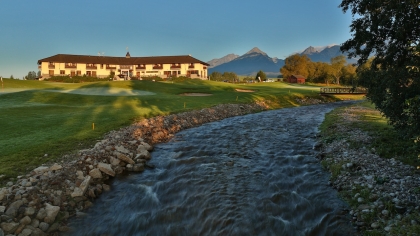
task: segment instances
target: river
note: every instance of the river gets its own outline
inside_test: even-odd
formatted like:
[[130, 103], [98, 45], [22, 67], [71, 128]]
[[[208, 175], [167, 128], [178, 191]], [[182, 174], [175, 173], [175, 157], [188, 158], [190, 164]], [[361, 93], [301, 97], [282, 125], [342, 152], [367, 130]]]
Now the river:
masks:
[[311, 235], [354, 235], [355, 231], [345, 210], [347, 206], [337, 197], [337, 193], [328, 184], [329, 174], [324, 171], [315, 157], [316, 153], [313, 149], [318, 128], [327, 112], [348, 102], [280, 109], [226, 119], [179, 132], [169, 142], [156, 145], [149, 163], [155, 167], [140, 174], [133, 174], [116, 178], [112, 181], [111, 191], [103, 193], [94, 203], [85, 216], [76, 218], [70, 221], [70, 226], [75, 229], [66, 235]]

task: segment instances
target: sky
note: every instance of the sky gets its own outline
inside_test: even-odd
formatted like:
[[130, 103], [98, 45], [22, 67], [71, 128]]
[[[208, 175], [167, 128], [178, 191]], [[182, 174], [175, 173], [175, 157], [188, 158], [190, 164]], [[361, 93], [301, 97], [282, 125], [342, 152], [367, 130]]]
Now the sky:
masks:
[[12, 75], [16, 78], [21, 78], [31, 71], [38, 72], [37, 61], [57, 54], [95, 55], [114, 56], [125, 56], [127, 48], [132, 57], [178, 55], [190, 55], [205, 62], [233, 53], [241, 56], [256, 46], [271, 57], [283, 59], [310, 46], [318, 47], [343, 43], [351, 37], [349, 26], [352, 18], [349, 13], [344, 14], [338, 6], [341, 0], [191, 0], [107, 0], [39, 0], [0, 0], [0, 76], [7, 78]]

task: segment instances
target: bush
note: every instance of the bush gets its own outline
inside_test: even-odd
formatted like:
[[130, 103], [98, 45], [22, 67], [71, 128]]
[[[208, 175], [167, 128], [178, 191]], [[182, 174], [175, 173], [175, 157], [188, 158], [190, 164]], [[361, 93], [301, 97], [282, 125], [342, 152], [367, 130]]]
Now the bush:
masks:
[[60, 82], [67, 83], [75, 83], [90, 82], [105, 81], [109, 81], [110, 79], [109, 77], [103, 78], [94, 77], [88, 76], [71, 76], [73, 77], [67, 76], [52, 76], [52, 77], [44, 79], [46, 81]]

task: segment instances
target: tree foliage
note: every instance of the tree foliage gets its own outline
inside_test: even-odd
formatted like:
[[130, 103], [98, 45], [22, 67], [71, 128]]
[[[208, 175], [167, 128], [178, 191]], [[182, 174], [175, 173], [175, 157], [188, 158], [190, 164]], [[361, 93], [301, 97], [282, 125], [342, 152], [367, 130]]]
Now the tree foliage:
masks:
[[[353, 36], [341, 46], [341, 50], [349, 52], [349, 57], [359, 57], [358, 62], [359, 67], [358, 72], [360, 84], [368, 88], [367, 96], [384, 115], [389, 118], [391, 124], [408, 137], [415, 137], [420, 135], [420, 29], [420, 5], [418, 0], [381, 1], [361, 0], [343, 0], [340, 5], [344, 12], [351, 11], [353, 18], [350, 28]], [[364, 65], [372, 54], [376, 55], [371, 60], [369, 65]]]
[[[255, 77], [255, 80], [258, 82], [266, 81], [267, 79], [267, 77], [265, 73], [261, 70], [259, 71], [258, 72]], [[260, 79], [261, 81], [258, 80]]]
[[215, 71], [210, 74], [210, 80], [217, 81], [224, 81], [235, 82], [239, 82], [238, 76], [233, 72], [225, 72], [222, 74], [219, 72]]
[[28, 72], [28, 75], [26, 76], [25, 77], [26, 80], [34, 80], [38, 77], [37, 76], [36, 72], [32, 71]]
[[308, 75], [308, 64], [312, 61], [305, 55], [303, 55], [295, 54], [290, 56], [285, 59], [285, 65], [280, 69], [280, 73], [283, 74], [283, 77], [286, 78], [294, 74], [297, 75], [301, 75], [305, 77], [309, 76]]

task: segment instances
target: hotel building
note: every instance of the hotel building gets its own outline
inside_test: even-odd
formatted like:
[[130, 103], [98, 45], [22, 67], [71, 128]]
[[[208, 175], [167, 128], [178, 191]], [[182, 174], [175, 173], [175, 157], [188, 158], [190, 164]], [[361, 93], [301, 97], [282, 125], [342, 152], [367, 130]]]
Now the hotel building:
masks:
[[81, 76], [83, 75], [104, 78], [112, 74], [126, 78], [136, 77], [138, 78], [152, 76], [158, 76], [162, 78], [185, 76], [190, 78], [207, 79], [207, 69], [209, 64], [199, 60], [189, 55], [173, 56], [136, 57], [131, 57], [128, 51], [125, 57], [95, 56], [81, 55], [58, 54], [53, 56], [38, 60], [38, 67], [41, 72], [42, 79], [48, 78], [52, 76]]

